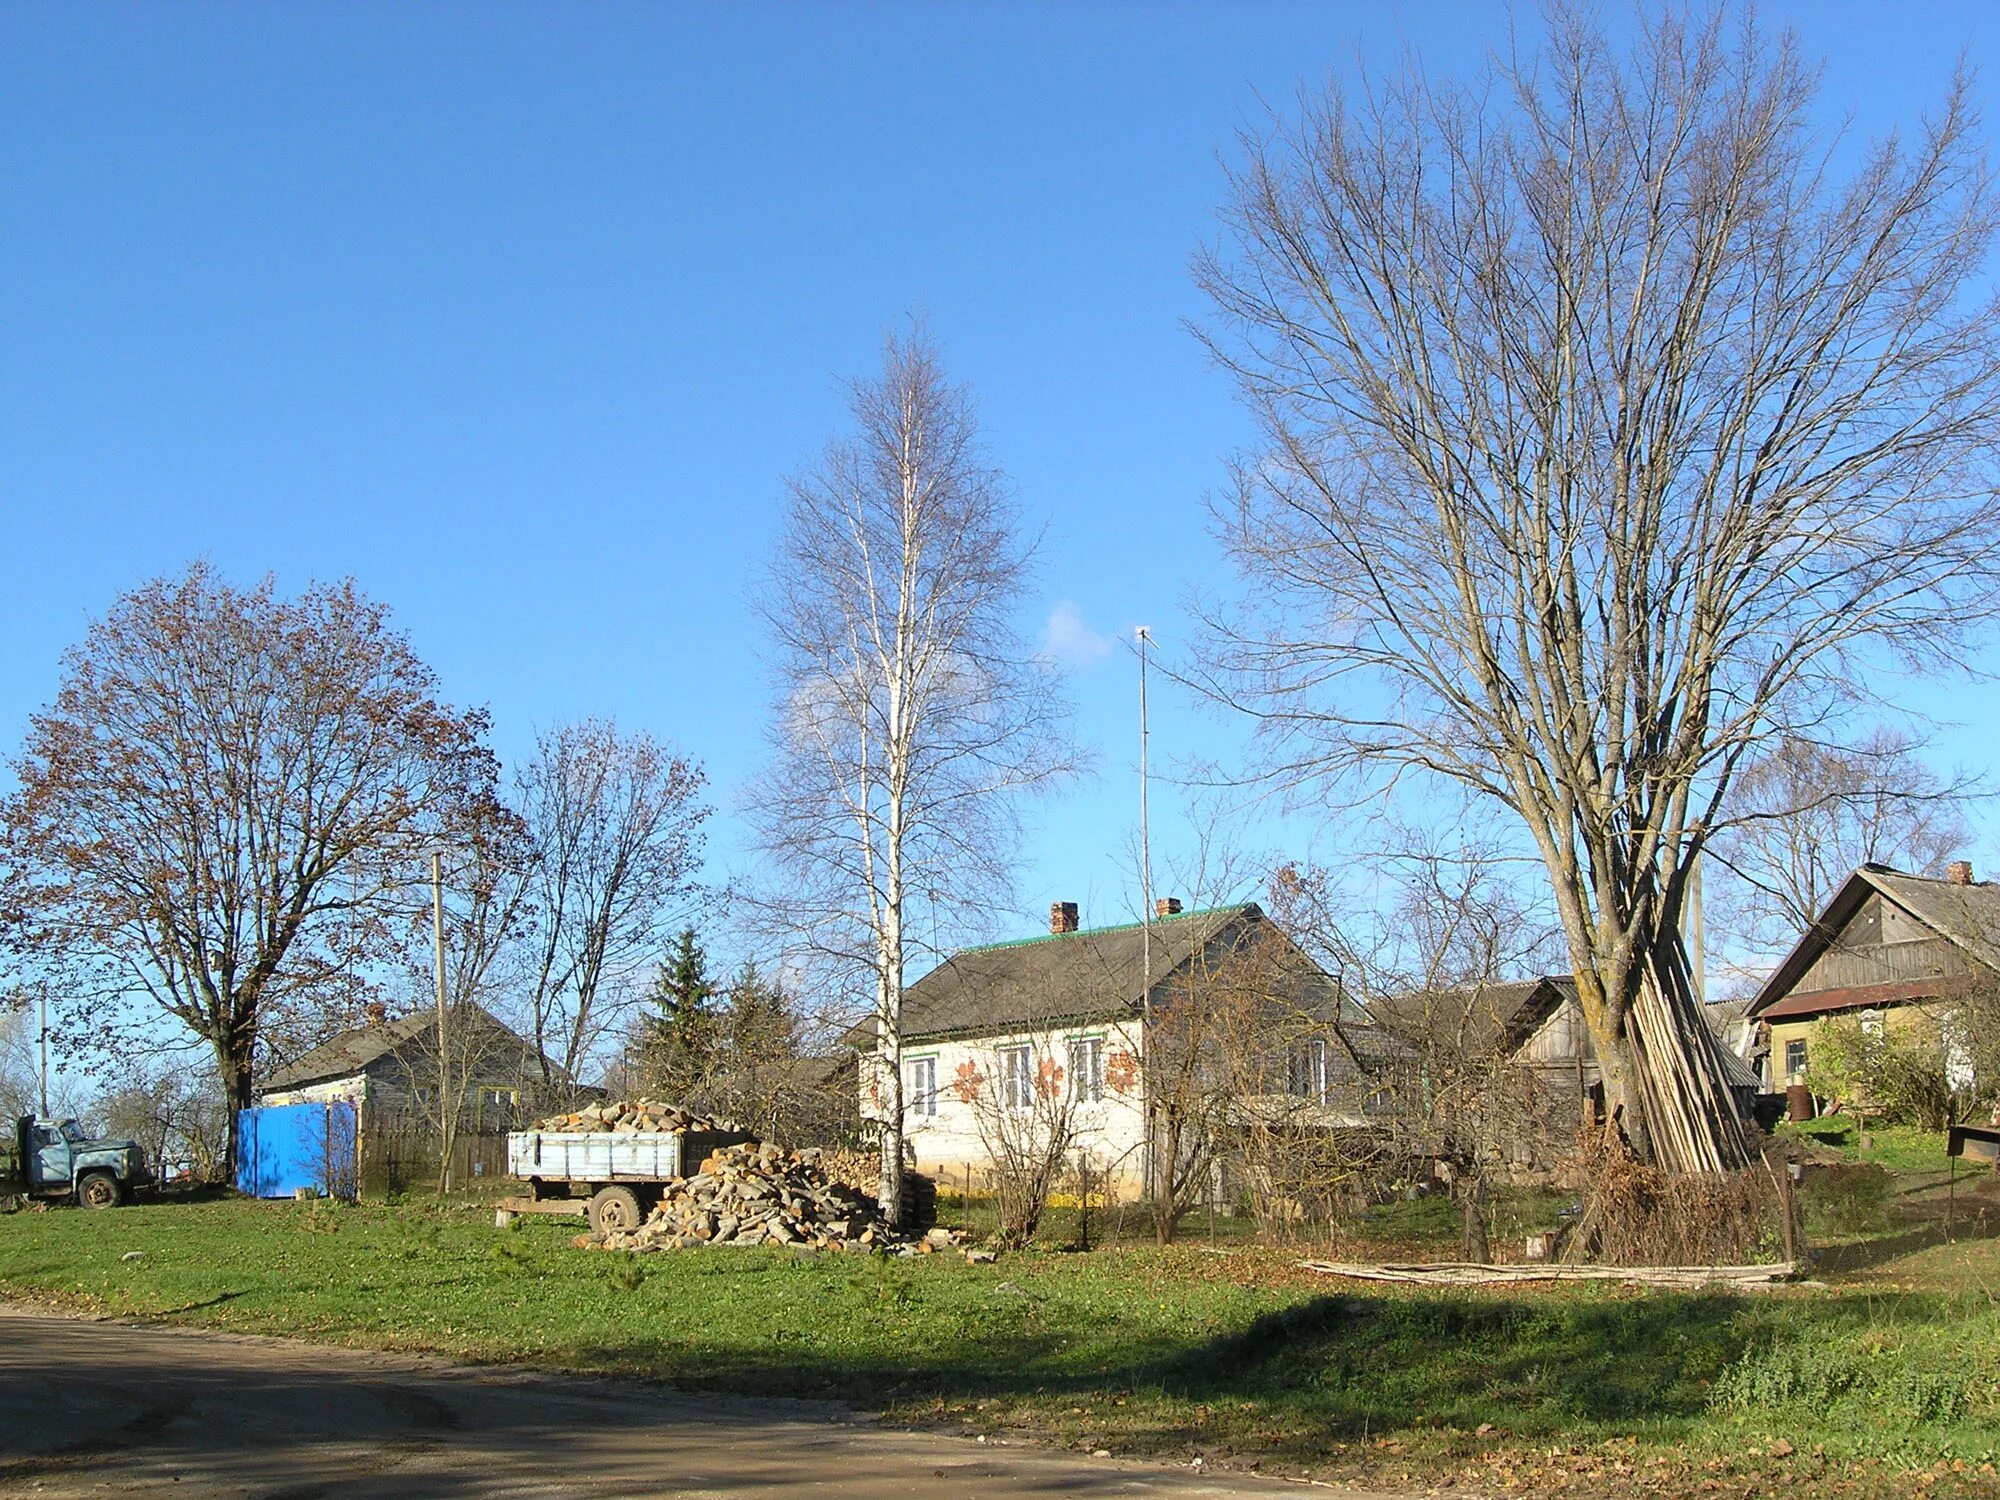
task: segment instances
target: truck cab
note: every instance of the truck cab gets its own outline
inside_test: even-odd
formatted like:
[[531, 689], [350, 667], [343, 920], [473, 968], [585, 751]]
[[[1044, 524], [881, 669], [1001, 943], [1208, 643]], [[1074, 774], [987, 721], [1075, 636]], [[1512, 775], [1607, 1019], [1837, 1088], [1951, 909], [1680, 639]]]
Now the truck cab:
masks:
[[0, 1141], [0, 1202], [10, 1198], [70, 1198], [87, 1208], [110, 1208], [128, 1200], [135, 1187], [151, 1181], [141, 1149], [131, 1140], [92, 1139], [75, 1119], [61, 1120], [23, 1115], [13, 1122], [6, 1141]]

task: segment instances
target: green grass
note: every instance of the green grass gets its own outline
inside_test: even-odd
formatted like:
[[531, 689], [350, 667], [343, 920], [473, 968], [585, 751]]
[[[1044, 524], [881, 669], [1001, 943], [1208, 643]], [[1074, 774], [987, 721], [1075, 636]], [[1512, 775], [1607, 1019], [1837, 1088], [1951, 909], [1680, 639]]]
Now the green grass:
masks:
[[1680, 1493], [1699, 1475], [1800, 1494], [1831, 1472], [1866, 1493], [1906, 1494], [1910, 1464], [1944, 1462], [1935, 1495], [1989, 1493], [2000, 1440], [2000, 1315], [1984, 1290], [2000, 1272], [1992, 1241], [1922, 1251], [1936, 1263], [1903, 1285], [1730, 1297], [1591, 1290], [1446, 1294], [1369, 1288], [1310, 1277], [1285, 1252], [1205, 1246], [1017, 1254], [978, 1268], [946, 1255], [907, 1260], [720, 1250], [633, 1257], [570, 1249], [574, 1223], [526, 1220], [504, 1233], [477, 1211], [218, 1202], [0, 1217], [0, 1288], [78, 1307], [181, 1323], [635, 1376], [696, 1388], [833, 1398], [968, 1429], [1023, 1429], [1054, 1441], [1185, 1461], [1193, 1456], [1382, 1482], [1457, 1476], [1485, 1483]]
[[1854, 1119], [1837, 1115], [1810, 1121], [1780, 1123], [1775, 1132], [1779, 1137], [1806, 1141], [1822, 1149], [1838, 1153], [1847, 1162], [1868, 1162], [1899, 1172], [1935, 1174], [1944, 1172], [1948, 1165], [1944, 1132], [1934, 1132], [1907, 1125], [1875, 1125], [1863, 1132]]
[[[1461, 1207], [1445, 1193], [1435, 1193], [1413, 1199], [1395, 1199], [1360, 1212], [1342, 1227], [1357, 1244], [1410, 1244], [1449, 1249], [1455, 1257], [1464, 1240]], [[1520, 1240], [1530, 1233], [1558, 1228], [1560, 1210], [1574, 1201], [1575, 1194], [1533, 1189], [1496, 1191], [1489, 1205], [1488, 1229], [1496, 1253], [1504, 1259], [1508, 1250], [1518, 1259]]]

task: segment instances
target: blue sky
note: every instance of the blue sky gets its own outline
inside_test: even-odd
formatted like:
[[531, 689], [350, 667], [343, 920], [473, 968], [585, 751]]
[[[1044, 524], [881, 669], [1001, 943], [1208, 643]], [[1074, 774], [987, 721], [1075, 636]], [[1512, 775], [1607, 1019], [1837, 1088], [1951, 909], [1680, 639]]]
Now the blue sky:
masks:
[[[1506, 11], [1485, 5], [234, 6], [12, 6], [0, 12], [0, 658], [0, 746], [55, 689], [59, 653], [120, 590], [204, 554], [237, 579], [354, 576], [394, 611], [456, 699], [490, 706], [502, 756], [517, 756], [537, 726], [596, 712], [660, 734], [707, 764], [719, 805], [709, 875], [720, 879], [747, 857], [730, 801], [760, 760], [767, 699], [749, 590], [772, 542], [784, 479], [842, 425], [841, 378], [871, 370], [884, 329], [921, 311], [979, 397], [992, 448], [1044, 542], [1025, 632], [1059, 627], [1097, 774], [1034, 818], [1002, 934], [1069, 897], [1097, 921], [1131, 913], [1135, 676], [1122, 640], [1148, 622], [1168, 655], [1187, 649], [1189, 592], [1231, 586], [1204, 528], [1204, 499], [1249, 428], [1184, 325], [1203, 313], [1186, 266], [1211, 224], [1233, 131], [1305, 84], [1418, 49], [1435, 70], [1462, 70], [1505, 37]], [[1826, 105], [1870, 132], [1914, 119], [1963, 52], [1978, 66], [1994, 46], [1982, 6], [1767, 5], [1826, 60]], [[1164, 688], [1155, 698], [1155, 752], [1233, 758], [1244, 735]], [[1341, 834], [1297, 815], [1253, 821], [1253, 838], [1293, 853], [1336, 847]], [[1185, 797], [1161, 784], [1153, 801], [1162, 860], [1189, 846]], [[1964, 754], [1989, 730], [1983, 712], [1945, 751]]]

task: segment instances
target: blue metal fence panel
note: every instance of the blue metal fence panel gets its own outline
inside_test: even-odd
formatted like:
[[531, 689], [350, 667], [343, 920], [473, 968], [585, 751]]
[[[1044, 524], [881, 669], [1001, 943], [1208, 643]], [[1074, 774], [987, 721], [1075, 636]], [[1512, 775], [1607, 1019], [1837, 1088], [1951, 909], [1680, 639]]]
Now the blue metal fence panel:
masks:
[[301, 1188], [346, 1199], [354, 1197], [356, 1173], [356, 1108], [351, 1102], [332, 1101], [258, 1107], [240, 1111], [237, 1120], [237, 1189], [258, 1198], [293, 1197]]

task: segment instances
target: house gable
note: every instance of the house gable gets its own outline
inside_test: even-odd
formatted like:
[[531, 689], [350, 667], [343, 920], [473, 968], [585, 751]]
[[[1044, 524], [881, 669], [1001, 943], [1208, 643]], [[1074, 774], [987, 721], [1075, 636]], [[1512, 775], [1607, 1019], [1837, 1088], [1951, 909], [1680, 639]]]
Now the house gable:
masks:
[[[308, 1051], [293, 1062], [275, 1071], [259, 1093], [265, 1098], [358, 1097], [363, 1088], [372, 1095], [379, 1087], [406, 1096], [436, 1074], [435, 1009], [353, 1028]], [[478, 1034], [453, 1049], [466, 1055], [454, 1060], [454, 1067], [470, 1066], [469, 1086], [476, 1087], [541, 1077], [541, 1061], [532, 1045], [482, 1007], [471, 1006], [459, 1025], [476, 1027]]]
[[1906, 875], [1882, 866], [1863, 866], [1851, 875], [1796, 946], [1775, 969], [1750, 1007], [1751, 1018], [1768, 1022], [1843, 1011], [1917, 1003], [1946, 995], [1956, 986], [1992, 973], [2000, 946], [2000, 886], [1967, 884]]

